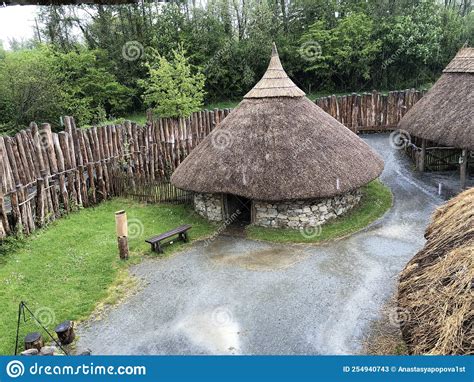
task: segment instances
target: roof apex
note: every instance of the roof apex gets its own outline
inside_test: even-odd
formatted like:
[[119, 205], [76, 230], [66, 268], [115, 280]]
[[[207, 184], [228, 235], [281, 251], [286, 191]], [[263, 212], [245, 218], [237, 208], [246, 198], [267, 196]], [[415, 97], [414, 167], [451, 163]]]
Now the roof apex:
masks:
[[282, 66], [275, 43], [273, 41], [271, 58], [267, 69], [261, 80], [243, 97], [246, 98], [259, 98], [282, 97], [301, 97], [305, 96], [305, 93], [295, 85], [293, 81], [289, 78]]
[[446, 73], [474, 73], [474, 48], [468, 47], [464, 47], [459, 50], [455, 56], [442, 72]]

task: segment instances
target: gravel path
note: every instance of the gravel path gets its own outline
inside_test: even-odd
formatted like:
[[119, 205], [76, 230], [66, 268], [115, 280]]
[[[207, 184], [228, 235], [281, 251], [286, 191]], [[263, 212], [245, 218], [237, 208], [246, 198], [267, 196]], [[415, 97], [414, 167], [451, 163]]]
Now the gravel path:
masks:
[[347, 238], [317, 246], [273, 244], [226, 236], [219, 237], [210, 246], [198, 241], [190, 249], [167, 258], [146, 260], [131, 270], [134, 274], [145, 281], [143, 289], [122, 304], [111, 310], [101, 319], [79, 327], [78, 350], [90, 348], [94, 354], [350, 354], [358, 352], [371, 320], [377, 318], [384, 303], [394, 292], [397, 274], [424, 243], [423, 235], [433, 209], [443, 201], [436, 196], [437, 189], [414, 175], [411, 164], [403, 153], [390, 148], [388, 135], [377, 134], [363, 137], [367, 142], [383, 155], [386, 165], [381, 180], [391, 187], [394, 197], [394, 206], [384, 217], [366, 229]]

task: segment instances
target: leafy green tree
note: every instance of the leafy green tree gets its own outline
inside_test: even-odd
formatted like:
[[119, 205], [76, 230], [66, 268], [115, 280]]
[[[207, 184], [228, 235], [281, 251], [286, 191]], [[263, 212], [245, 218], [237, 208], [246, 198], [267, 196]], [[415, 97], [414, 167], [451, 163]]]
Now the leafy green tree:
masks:
[[63, 104], [62, 93], [59, 77], [54, 58], [49, 50], [43, 46], [33, 50], [7, 51], [4, 58], [0, 58], [0, 122], [5, 128], [18, 130], [32, 121], [58, 123]]
[[[356, 90], [371, 78], [371, 73], [370, 69], [381, 48], [381, 42], [374, 35], [374, 21], [364, 13], [352, 13], [340, 20], [334, 28], [328, 28], [326, 22], [319, 21], [310, 26], [308, 32], [303, 35], [301, 56], [308, 61], [307, 71], [318, 74], [322, 72], [340, 85], [349, 85], [349, 89]], [[310, 47], [310, 44], [320, 44], [320, 55], [303, 51], [306, 47]]]
[[[149, 99], [156, 89], [148, 89], [150, 72], [144, 62], [155, 59], [148, 53], [155, 50], [175, 69], [175, 51], [185, 47], [190, 68], [199, 67], [205, 76], [205, 102], [240, 98], [253, 86], [266, 69], [271, 42], [275, 40], [286, 71], [304, 91], [336, 92], [376, 89], [392, 89], [426, 85], [433, 82], [461, 46], [474, 44], [474, 17], [471, 0], [212, 0], [204, 2], [180, 0], [165, 3], [143, 2], [135, 4], [73, 6], [57, 6], [41, 9], [36, 17], [38, 21], [34, 39], [27, 41], [10, 41], [8, 52], [0, 50], [0, 124], [16, 128], [25, 125], [33, 119], [57, 124], [60, 115], [73, 114], [81, 124], [97, 123], [107, 117], [143, 111], [145, 98], [155, 106], [165, 105], [172, 114], [184, 112], [176, 104], [192, 104], [195, 100], [188, 100], [181, 89], [176, 95], [171, 89], [159, 105]], [[160, 65], [160, 57], [149, 64], [156, 69]], [[132, 55], [124, 54], [124, 48], [133, 46]], [[320, 56], [314, 43], [321, 45]], [[180, 83], [173, 76], [170, 81]]]
[[56, 63], [60, 74], [63, 92], [65, 114], [74, 115], [80, 124], [102, 123], [106, 116], [120, 116], [130, 109], [133, 91], [127, 87], [119, 83], [116, 78], [104, 64], [103, 57], [104, 53], [99, 50], [80, 49], [67, 53], [55, 53]]
[[1, 39], [0, 41], [0, 60], [5, 58], [6, 56], [6, 52], [3, 45], [3, 41]]
[[170, 61], [163, 56], [156, 52], [152, 56], [152, 60], [145, 63], [149, 73], [149, 79], [140, 82], [145, 89], [144, 100], [146, 105], [153, 108], [160, 116], [167, 117], [189, 116], [192, 113], [199, 110], [203, 106], [205, 77], [201, 72], [192, 70], [190, 63], [186, 57], [184, 48], [181, 45], [177, 50], [173, 50], [173, 59]]
[[[450, 32], [443, 31], [440, 6], [432, 0], [422, 0], [414, 7], [410, 7], [404, 10], [404, 14], [392, 17], [380, 23], [378, 33], [383, 45], [381, 64], [377, 69], [385, 75], [383, 83], [387, 86], [394, 84], [405, 87], [412, 86], [419, 86], [434, 81], [436, 77], [435, 73], [439, 73], [447, 62], [442, 63], [441, 39], [444, 33], [447, 37]], [[454, 55], [458, 47], [451, 51], [449, 59]]]

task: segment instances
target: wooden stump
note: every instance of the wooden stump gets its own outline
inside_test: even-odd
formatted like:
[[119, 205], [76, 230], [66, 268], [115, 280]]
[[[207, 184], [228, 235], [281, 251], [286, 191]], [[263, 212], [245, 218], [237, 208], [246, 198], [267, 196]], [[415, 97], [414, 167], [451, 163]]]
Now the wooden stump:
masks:
[[127, 216], [125, 210], [115, 212], [116, 228], [117, 236], [119, 253], [120, 259], [128, 259], [129, 255], [128, 242], [128, 233]]
[[38, 332], [32, 332], [34, 333], [29, 333], [25, 338], [25, 350], [32, 349], [36, 349], [40, 351], [44, 344], [43, 339], [40, 333]]
[[61, 344], [66, 345], [72, 343], [75, 338], [74, 326], [74, 322], [69, 320], [67, 320], [63, 322], [56, 326], [55, 331]]
[[119, 253], [120, 259], [124, 260], [128, 259], [129, 255], [128, 242], [128, 237], [124, 236], [120, 237], [118, 237], [118, 243]]

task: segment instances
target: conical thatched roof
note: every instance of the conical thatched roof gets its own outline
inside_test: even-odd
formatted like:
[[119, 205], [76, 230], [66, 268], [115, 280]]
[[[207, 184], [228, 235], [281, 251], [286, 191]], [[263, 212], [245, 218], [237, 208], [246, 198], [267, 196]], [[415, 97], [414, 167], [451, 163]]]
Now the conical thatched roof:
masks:
[[398, 295], [398, 303], [404, 319], [401, 325], [403, 336], [411, 353], [420, 354], [474, 354], [474, 231], [474, 187], [452, 199], [436, 211], [431, 224], [425, 234], [427, 241], [424, 247], [408, 264], [401, 274]]
[[462, 48], [445, 69], [442, 75], [424, 97], [413, 106], [401, 120], [398, 127], [407, 131], [412, 135], [439, 143], [443, 145], [474, 150], [474, 121], [473, 117], [474, 103], [474, 48]]
[[179, 188], [204, 193], [229, 193], [257, 200], [271, 201], [314, 198], [334, 196], [361, 187], [379, 176], [383, 168], [383, 161], [364, 141], [304, 96], [303, 92], [290, 80], [284, 71], [274, 47], [269, 67], [262, 80], [246, 95], [244, 99], [203, 142], [194, 149], [175, 171], [171, 179], [172, 183]]

